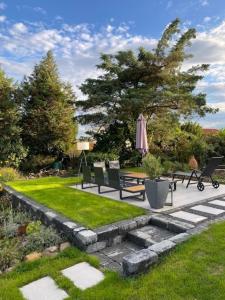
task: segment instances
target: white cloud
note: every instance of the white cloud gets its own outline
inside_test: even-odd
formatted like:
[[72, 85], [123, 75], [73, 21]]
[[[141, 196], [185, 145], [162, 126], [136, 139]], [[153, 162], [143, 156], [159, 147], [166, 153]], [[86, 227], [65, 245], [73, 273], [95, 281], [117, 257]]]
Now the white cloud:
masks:
[[0, 2], [0, 10], [2, 10], [6, 9], [7, 6], [6, 3], [2, 2]]
[[2, 15], [0, 15], [0, 23], [1, 23], [5, 22], [6, 18], [6, 16]]
[[199, 1], [200, 5], [204, 7], [204, 6], [208, 6], [209, 4], [208, 0], [201, 0]]
[[46, 10], [41, 7], [34, 7], [33, 10], [38, 13], [40, 13], [44, 15], [47, 14]]
[[[95, 67], [99, 62], [100, 53], [114, 53], [121, 50], [130, 49], [136, 50], [141, 46], [151, 49], [156, 45], [156, 39], [131, 33], [130, 27], [125, 24], [116, 26], [109, 23], [100, 30], [96, 30], [94, 26], [90, 24], [70, 24], [58, 23], [57, 28], [51, 27], [51, 28], [40, 22], [36, 23], [21, 23], [9, 23], [8, 29], [0, 30], [0, 38], [1, 42], [0, 55], [0, 65], [13, 77], [20, 79], [25, 75], [29, 74], [34, 64], [38, 62], [43, 55], [50, 49], [54, 51], [61, 75], [66, 80], [71, 82], [74, 87], [77, 94], [81, 96], [78, 86], [88, 77], [97, 77], [101, 72]], [[186, 69], [194, 64], [206, 63], [210, 63], [210, 68], [205, 79], [198, 84], [198, 90], [207, 93], [207, 98], [211, 105], [221, 109], [220, 117], [225, 112], [225, 21], [213, 28], [204, 30], [198, 33], [189, 51], [195, 56], [186, 63]], [[220, 123], [220, 127], [225, 118], [218, 117], [216, 122]], [[191, 23], [187, 22], [186, 27]]]
[[203, 22], [206, 23], [211, 21], [211, 17], [207, 16], [205, 18], [204, 16]]
[[26, 25], [20, 22], [21, 23], [15, 23], [10, 30], [10, 33], [13, 35], [19, 34], [23, 34], [27, 32], [27, 30], [28, 30]]

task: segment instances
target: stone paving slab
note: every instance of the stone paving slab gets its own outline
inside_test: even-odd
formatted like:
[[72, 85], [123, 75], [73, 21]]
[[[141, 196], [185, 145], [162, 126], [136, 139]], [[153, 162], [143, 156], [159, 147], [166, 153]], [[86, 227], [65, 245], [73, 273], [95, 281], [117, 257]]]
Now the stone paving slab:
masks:
[[189, 209], [199, 212], [205, 213], [211, 215], [217, 216], [221, 214], [225, 213], [225, 210], [220, 209], [208, 206], [202, 205], [196, 205], [198, 206], [194, 206]]
[[63, 290], [58, 287], [55, 282], [51, 277], [48, 276], [32, 282], [20, 288], [20, 290], [23, 296], [26, 300], [62, 300], [67, 298], [68, 294]]
[[122, 263], [123, 257], [131, 253], [134, 253], [144, 248], [140, 246], [130, 242], [126, 241], [121, 244], [116, 245], [112, 247], [106, 248], [101, 251], [102, 253], [114, 261], [120, 264]]
[[104, 278], [104, 274], [100, 271], [97, 269], [93, 267], [88, 263], [86, 262], [82, 262], [61, 271], [63, 275], [69, 279], [73, 282], [75, 286], [82, 290], [84, 290], [91, 287], [96, 285], [101, 282]]
[[205, 220], [207, 220], [207, 218], [196, 214], [194, 214], [184, 211], [180, 210], [182, 211], [178, 211], [170, 214], [170, 216], [174, 217], [187, 221], [191, 222], [196, 224], [197, 223], [201, 222]]
[[225, 201], [219, 200], [214, 200], [207, 203], [210, 204], [211, 204], [223, 207], [225, 207]]

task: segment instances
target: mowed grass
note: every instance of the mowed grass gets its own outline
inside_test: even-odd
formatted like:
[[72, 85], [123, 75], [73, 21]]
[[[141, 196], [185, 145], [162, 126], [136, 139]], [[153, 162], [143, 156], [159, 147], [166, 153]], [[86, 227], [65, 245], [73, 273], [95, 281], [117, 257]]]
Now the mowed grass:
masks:
[[78, 222], [90, 228], [94, 228], [122, 220], [132, 218], [139, 215], [145, 214], [145, 210], [141, 208], [121, 202], [112, 200], [108, 198], [92, 194], [69, 187], [80, 181], [80, 178], [72, 177], [68, 178], [52, 177], [45, 177], [45, 178], [26, 180], [22, 180], [6, 183], [18, 191], [40, 203], [60, 213], [76, 222]]
[[130, 172], [141, 173], [145, 173], [145, 171], [143, 167], [130, 167], [122, 169], [123, 172]]
[[18, 290], [19, 287], [41, 277], [48, 275], [52, 276], [56, 281], [60, 287], [65, 289], [70, 296], [69, 299], [90, 300], [182, 300], [225, 300], [225, 223], [223, 222], [212, 226], [209, 230], [201, 234], [182, 244], [161, 260], [159, 264], [153, 267], [150, 271], [143, 275], [131, 278], [124, 278], [117, 274], [112, 272], [106, 272], [104, 281], [94, 287], [81, 292], [60, 274], [60, 270], [82, 260], [89, 261], [96, 267], [98, 263], [91, 257], [73, 248], [69, 249], [56, 258], [50, 259], [45, 259], [32, 263], [25, 263], [11, 273], [0, 277], [0, 300], [23, 300]]

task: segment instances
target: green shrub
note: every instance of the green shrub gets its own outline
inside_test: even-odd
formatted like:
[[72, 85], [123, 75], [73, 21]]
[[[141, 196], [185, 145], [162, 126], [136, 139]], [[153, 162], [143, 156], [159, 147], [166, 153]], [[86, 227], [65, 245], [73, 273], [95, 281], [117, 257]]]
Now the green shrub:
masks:
[[176, 164], [174, 162], [167, 160], [166, 159], [163, 163], [164, 173], [166, 174], [171, 172], [176, 171]]
[[164, 173], [167, 174], [171, 172], [180, 171], [188, 171], [189, 169], [189, 168], [188, 164], [182, 163], [175, 161], [165, 160], [163, 163], [163, 165]]
[[21, 164], [21, 168], [24, 172], [28, 172], [32, 171], [33, 172], [37, 172], [42, 169], [47, 167], [53, 164], [56, 159], [56, 157], [55, 156], [37, 155], [33, 155], [35, 156], [31, 156], [27, 157], [25, 161]]
[[4, 220], [4, 223], [1, 229], [2, 234], [1, 235], [6, 238], [12, 238], [16, 236], [17, 234], [18, 226], [19, 225], [15, 223], [13, 219], [13, 215], [12, 214], [10, 215], [9, 216], [7, 220]]
[[37, 220], [39, 221], [33, 221], [29, 223], [26, 229], [27, 234], [30, 235], [28, 234], [40, 233], [41, 229], [41, 221]]
[[30, 234], [27, 237], [26, 243], [20, 249], [20, 250], [22, 257], [34, 251], [38, 251], [40, 252], [44, 250], [44, 249], [58, 244], [62, 241], [61, 238], [57, 232], [51, 227], [47, 227], [47, 228], [42, 226], [39, 232], [37, 231]]
[[16, 180], [21, 179], [22, 176], [21, 175], [16, 169], [9, 167], [2, 167], [4, 168], [0, 168], [0, 182], [4, 182]]
[[14, 211], [13, 215], [13, 219], [16, 224], [24, 225], [25, 224], [29, 223], [31, 220], [31, 216], [26, 212], [17, 210], [15, 211]]
[[87, 156], [87, 162], [89, 165], [93, 165], [94, 162], [105, 161], [107, 163], [109, 161], [118, 160], [119, 158], [120, 157], [116, 154], [112, 153], [93, 152], [89, 152]]
[[147, 154], [143, 159], [143, 167], [145, 171], [149, 177], [150, 179], [154, 179], [160, 176], [163, 172], [163, 167], [161, 163], [161, 159], [158, 157], [157, 159], [154, 155], [150, 154]]
[[15, 239], [13, 240], [4, 240], [0, 241], [0, 271], [4, 272], [4, 271], [10, 267], [16, 262], [18, 258], [17, 247], [17, 240]]

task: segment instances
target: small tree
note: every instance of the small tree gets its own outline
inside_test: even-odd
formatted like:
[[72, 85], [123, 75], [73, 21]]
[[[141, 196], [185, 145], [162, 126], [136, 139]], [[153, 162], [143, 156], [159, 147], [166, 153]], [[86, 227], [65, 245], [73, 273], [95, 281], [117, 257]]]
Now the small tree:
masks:
[[153, 155], [149, 153], [143, 159], [143, 167], [145, 171], [149, 177], [151, 179], [155, 179], [162, 175], [163, 171], [163, 166], [162, 166], [160, 157], [158, 157], [158, 158]]
[[17, 167], [22, 159], [26, 156], [26, 152], [22, 144], [22, 140], [20, 136], [21, 132], [21, 128], [19, 126], [20, 117], [20, 113], [19, 106], [16, 104], [14, 94], [14, 87], [12, 84], [12, 80], [6, 77], [5, 73], [0, 69], [0, 166], [12, 166]]

